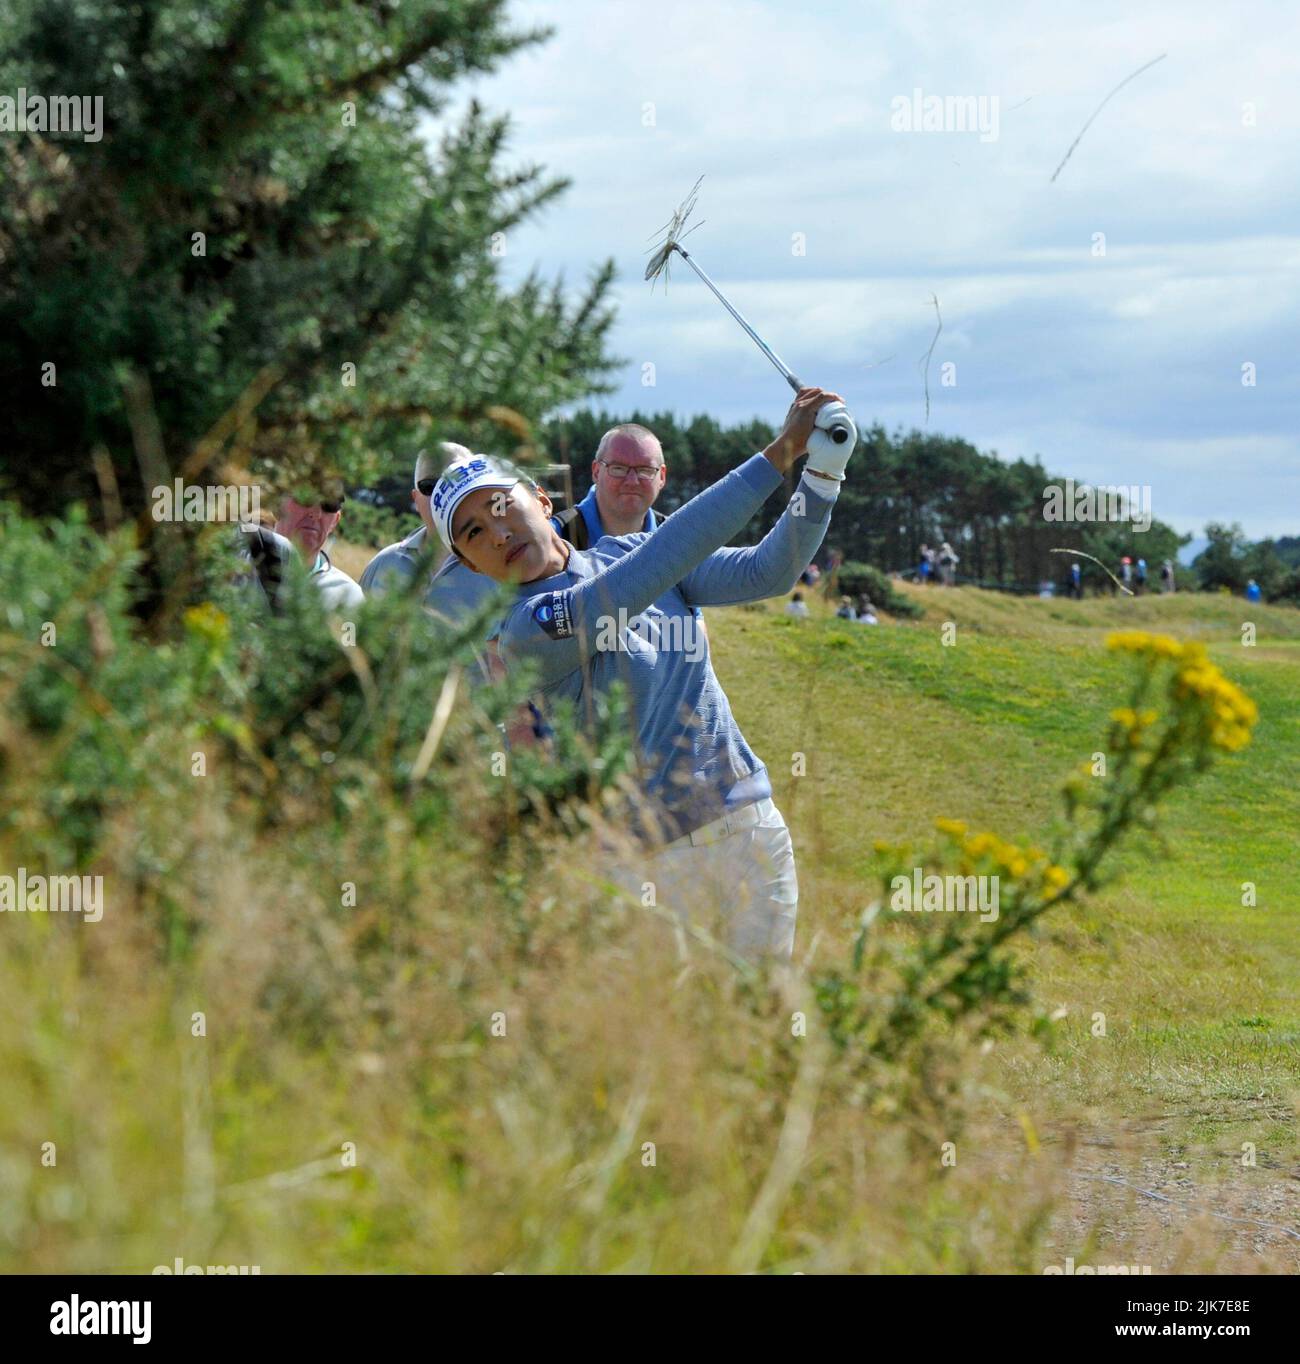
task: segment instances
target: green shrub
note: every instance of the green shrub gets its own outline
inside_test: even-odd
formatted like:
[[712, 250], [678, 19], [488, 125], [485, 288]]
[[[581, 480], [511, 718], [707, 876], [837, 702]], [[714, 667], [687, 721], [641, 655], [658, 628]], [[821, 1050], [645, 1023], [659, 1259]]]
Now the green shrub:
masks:
[[[0, 505], [0, 575], [7, 584], [8, 604], [0, 620], [0, 693], [5, 699], [0, 737], [0, 780], [27, 776], [32, 798], [0, 808], [0, 833], [20, 832], [25, 854], [71, 868], [92, 858], [112, 815], [159, 797], [183, 819], [190, 788], [211, 768], [256, 825], [378, 818], [397, 800], [418, 831], [435, 832], [457, 808], [494, 781], [507, 795], [498, 812], [512, 821], [588, 800], [629, 763], [628, 740], [616, 704], [599, 709], [594, 743], [559, 716], [553, 746], [543, 755], [515, 752], [504, 778], [492, 778], [493, 757], [507, 748], [498, 726], [524, 703], [530, 679], [523, 672], [488, 685], [480, 680], [474, 647], [491, 606], [455, 630], [435, 627], [414, 591], [368, 599], [352, 622], [331, 621], [315, 587], [301, 570], [287, 574], [279, 611], [273, 614], [260, 594], [239, 582], [228, 528], [184, 544], [192, 605], [171, 614], [178, 626], [153, 639], [132, 613], [142, 589], [136, 577], [140, 559], [130, 527], [105, 539], [77, 512], [44, 526]], [[437, 702], [444, 694], [460, 702], [436, 761], [417, 773]], [[488, 818], [475, 826], [485, 838], [493, 831]]]
[[898, 592], [889, 577], [881, 570], [871, 565], [855, 561], [846, 561], [839, 569], [838, 586], [841, 593], [853, 597], [865, 593], [875, 605], [893, 615], [913, 618], [922, 615], [922, 609], [908, 597]]

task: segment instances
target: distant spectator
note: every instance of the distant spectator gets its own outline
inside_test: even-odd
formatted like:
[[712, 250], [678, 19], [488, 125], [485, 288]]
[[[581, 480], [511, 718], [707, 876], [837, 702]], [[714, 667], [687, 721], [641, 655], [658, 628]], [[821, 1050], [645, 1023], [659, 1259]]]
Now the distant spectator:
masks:
[[873, 625], [878, 624], [878, 620], [869, 599], [865, 594], [858, 597], [856, 621], [862, 623]]
[[840, 598], [840, 604], [836, 612], [837, 618], [846, 619], [851, 621], [856, 619], [856, 612], [852, 600], [847, 596]]
[[1138, 557], [1136, 564], [1135, 578], [1137, 595], [1141, 595], [1145, 592], [1148, 578], [1148, 571], [1146, 562], [1144, 558]]
[[935, 553], [926, 543], [921, 545], [918, 567], [918, 581], [924, 585], [932, 581], [935, 570]]
[[1175, 591], [1175, 573], [1172, 561], [1166, 557], [1163, 563], [1161, 571], [1162, 590], [1166, 593], [1171, 593]]
[[1131, 590], [1133, 578], [1133, 568], [1130, 556], [1123, 556], [1121, 560], [1120, 571], [1120, 580], [1124, 587]]
[[795, 617], [806, 618], [810, 615], [809, 610], [801, 592], [795, 591], [791, 599], [787, 604], [786, 613]]
[[944, 541], [940, 548], [938, 556], [938, 563], [941, 581], [946, 585], [950, 586], [955, 585], [955, 572], [959, 559], [949, 542]]
[[1248, 580], [1245, 595], [1247, 600], [1253, 602], [1258, 602], [1262, 600], [1262, 595], [1260, 587], [1256, 580], [1252, 578]]
[[842, 550], [833, 549], [828, 552], [826, 569], [822, 576], [821, 587], [829, 602], [838, 592], [838, 575], [840, 567], [844, 561], [844, 554]]
[[816, 564], [809, 564], [802, 575], [800, 577], [799, 581], [803, 584], [810, 587], [816, 587], [820, 580], [821, 576], [821, 571]]
[[1076, 558], [1070, 565], [1070, 596], [1075, 599], [1081, 599], [1083, 594], [1081, 583], [1082, 570], [1079, 562]]
[[1053, 598], [1055, 595], [1055, 583], [1049, 579], [1043, 579], [1040, 583], [1039, 592], [1038, 594], [1040, 598]]

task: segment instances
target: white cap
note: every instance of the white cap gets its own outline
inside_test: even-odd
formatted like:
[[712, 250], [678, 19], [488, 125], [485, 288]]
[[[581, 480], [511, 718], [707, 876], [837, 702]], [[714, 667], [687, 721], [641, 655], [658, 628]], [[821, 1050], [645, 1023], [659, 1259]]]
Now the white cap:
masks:
[[509, 489], [522, 480], [535, 488], [535, 483], [527, 474], [505, 461], [492, 459], [482, 454], [475, 454], [468, 460], [456, 461], [444, 470], [430, 497], [430, 511], [440, 538], [447, 549], [452, 551], [451, 524], [456, 509], [467, 494], [483, 488]]

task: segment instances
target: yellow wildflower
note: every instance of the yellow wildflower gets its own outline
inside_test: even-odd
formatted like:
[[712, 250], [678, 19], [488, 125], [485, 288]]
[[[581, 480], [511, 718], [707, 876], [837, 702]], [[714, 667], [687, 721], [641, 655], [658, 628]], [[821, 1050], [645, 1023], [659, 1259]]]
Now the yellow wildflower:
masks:
[[183, 621], [186, 628], [192, 635], [207, 641], [209, 645], [218, 647], [226, 644], [230, 634], [230, 622], [228, 616], [211, 602], [206, 602], [185, 610]]
[[1069, 883], [1070, 875], [1066, 869], [1058, 865], [1050, 865], [1043, 874], [1043, 884], [1054, 892], [1062, 889]]

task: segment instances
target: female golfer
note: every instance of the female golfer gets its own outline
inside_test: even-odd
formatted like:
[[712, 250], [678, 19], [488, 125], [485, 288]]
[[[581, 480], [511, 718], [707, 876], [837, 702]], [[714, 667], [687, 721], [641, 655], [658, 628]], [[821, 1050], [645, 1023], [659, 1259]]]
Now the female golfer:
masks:
[[737, 604], [789, 593], [821, 544], [853, 442], [839, 448], [820, 441], [784, 514], [757, 547], [720, 548], [744, 527], [809, 445], [818, 408], [839, 398], [817, 388], [801, 389], [773, 443], [686, 504], [653, 532], [603, 538], [583, 552], [563, 541], [550, 524], [551, 501], [514, 471], [480, 456], [446, 469], [431, 497], [431, 510], [443, 542], [470, 568], [499, 582], [519, 583], [519, 598], [500, 625], [499, 652], [507, 667], [531, 659], [540, 675], [542, 705], [566, 697], [587, 708], [618, 679], [625, 684], [638, 743], [639, 781], [647, 801], [636, 817], [637, 831], [652, 850], [644, 879], [654, 884], [657, 902], [688, 918], [687, 898], [696, 897], [722, 911], [731, 948], [744, 956], [791, 956], [797, 910], [797, 880], [789, 831], [772, 801], [768, 772], [741, 735], [709, 659], [707, 642], [691, 608]]

